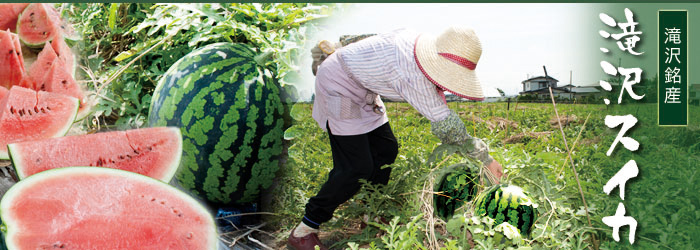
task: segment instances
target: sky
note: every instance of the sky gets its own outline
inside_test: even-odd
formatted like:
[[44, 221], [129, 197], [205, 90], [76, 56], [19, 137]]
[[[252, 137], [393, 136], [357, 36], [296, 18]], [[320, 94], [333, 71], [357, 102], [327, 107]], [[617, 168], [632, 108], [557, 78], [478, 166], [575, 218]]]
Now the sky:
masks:
[[[380, 33], [402, 28], [407, 28], [437, 35], [450, 25], [463, 25], [474, 29], [482, 44], [482, 55], [477, 67], [476, 72], [483, 86], [500, 88], [510, 95], [515, 95], [522, 90], [521, 82], [529, 77], [545, 75], [541, 66], [546, 65], [549, 75], [559, 80], [561, 85], [569, 84], [571, 73], [574, 85], [596, 85], [598, 81], [597, 76], [585, 73], [592, 66], [590, 60], [582, 60], [586, 55], [600, 51], [583, 43], [593, 37], [597, 37], [597, 33], [584, 32], [580, 29], [582, 21], [599, 22], [597, 14], [586, 10], [586, 4], [496, 4], [492, 3], [478, 4], [386, 4], [359, 4], [345, 5], [342, 10], [334, 13], [320, 26], [320, 30], [311, 37], [310, 46], [321, 40], [337, 41], [341, 35], [352, 34]], [[301, 56], [302, 82], [299, 87], [303, 98], [308, 98], [313, 92], [314, 77], [310, 69], [311, 61], [309, 54]]]

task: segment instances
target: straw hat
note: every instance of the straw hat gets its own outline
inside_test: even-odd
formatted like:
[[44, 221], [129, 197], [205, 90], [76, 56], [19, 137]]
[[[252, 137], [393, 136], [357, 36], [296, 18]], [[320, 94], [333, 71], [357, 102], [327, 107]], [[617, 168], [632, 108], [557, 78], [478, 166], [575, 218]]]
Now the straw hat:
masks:
[[418, 66], [426, 77], [434, 84], [458, 96], [472, 100], [483, 100], [484, 97], [480, 83], [474, 71], [482, 51], [480, 42], [473, 30], [461, 27], [451, 27], [436, 37], [425, 34], [420, 35], [417, 39], [415, 44], [414, 53]]

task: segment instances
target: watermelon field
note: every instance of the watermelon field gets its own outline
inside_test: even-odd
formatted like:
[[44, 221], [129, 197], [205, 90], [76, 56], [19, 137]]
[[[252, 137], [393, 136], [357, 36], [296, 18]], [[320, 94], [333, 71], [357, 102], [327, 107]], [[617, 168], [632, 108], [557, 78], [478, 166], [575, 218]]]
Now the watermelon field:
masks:
[[[487, 218], [473, 215], [470, 202], [457, 211], [454, 217], [446, 222], [435, 217], [431, 208], [435, 173], [455, 162], [465, 161], [456, 155], [430, 161], [431, 154], [440, 143], [430, 132], [430, 123], [406, 103], [387, 103], [390, 124], [400, 144], [399, 155], [393, 166], [391, 181], [387, 186], [365, 186], [352, 200], [341, 206], [333, 220], [322, 227], [321, 240], [338, 249], [468, 249], [470, 245], [477, 249], [690, 249], [699, 245], [697, 224], [700, 214], [694, 210], [699, 206], [697, 168], [700, 131], [697, 125], [686, 128], [658, 128], [655, 124], [655, 104], [641, 104], [607, 108], [601, 104], [561, 104], [557, 106], [573, 161], [581, 181], [581, 187], [588, 207], [591, 224], [587, 220], [586, 212], [556, 120], [552, 103], [510, 103], [490, 103], [448, 103], [460, 115], [470, 133], [485, 140], [489, 144], [493, 157], [503, 165], [507, 176], [503, 182], [523, 187], [537, 205], [538, 216], [531, 235], [518, 240], [502, 240], [507, 230], [497, 227]], [[311, 104], [297, 104], [291, 112], [297, 123], [286, 135], [293, 138], [288, 163], [282, 170], [282, 182], [288, 184], [275, 189], [278, 216], [273, 217], [279, 226], [281, 238], [296, 224], [307, 199], [315, 194], [332, 166], [328, 137], [311, 119]], [[640, 165], [640, 176], [628, 182], [624, 203], [627, 210], [638, 222], [636, 242], [631, 246], [627, 239], [630, 228], [624, 227], [620, 231], [621, 243], [613, 241], [611, 228], [602, 223], [602, 217], [613, 215], [620, 201], [616, 190], [607, 196], [601, 188], [631, 157]], [[641, 123], [630, 135], [641, 142], [642, 148], [634, 153], [619, 149], [610, 157], [605, 155], [617, 132], [603, 124], [605, 114], [630, 114], [637, 116]], [[392, 219], [389, 225], [379, 223], [360, 230], [361, 218], [365, 215]], [[700, 108], [691, 105], [691, 114], [698, 114]], [[697, 117], [690, 124], [698, 124]]]

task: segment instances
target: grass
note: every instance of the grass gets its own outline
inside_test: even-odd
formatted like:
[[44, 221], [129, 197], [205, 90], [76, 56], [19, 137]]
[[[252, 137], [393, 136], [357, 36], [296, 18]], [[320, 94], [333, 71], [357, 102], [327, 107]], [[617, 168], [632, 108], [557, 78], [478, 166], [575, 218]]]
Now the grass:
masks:
[[[456, 156], [440, 165], [429, 162], [428, 158], [440, 141], [430, 133], [430, 122], [405, 103], [388, 103], [387, 107], [391, 125], [400, 145], [399, 155], [393, 169], [391, 182], [385, 186], [366, 186], [351, 200], [340, 207], [331, 221], [322, 226], [323, 238], [335, 248], [394, 248], [398, 246], [432, 249], [456, 249], [467, 231], [487, 233], [472, 235], [475, 246], [504, 248], [530, 247], [534, 249], [618, 249], [622, 248], [649, 249], [690, 249], [699, 245], [698, 226], [691, 222], [700, 219], [697, 189], [697, 153], [700, 149], [698, 127], [678, 128], [660, 128], [655, 125], [655, 106], [648, 104], [613, 106], [586, 104], [562, 104], [556, 106], [565, 124], [563, 130], [572, 151], [571, 156], [578, 172], [590, 212], [592, 227], [588, 226], [581, 198], [558, 126], [551, 123], [555, 115], [551, 104], [511, 104], [509, 111], [506, 103], [449, 103], [450, 107], [460, 115], [471, 134], [485, 140], [490, 146], [492, 156], [503, 165], [508, 176], [504, 181], [524, 188], [538, 202], [540, 215], [531, 238], [510, 245], [494, 241], [494, 228], [481, 225], [482, 230], [477, 230], [467, 205], [454, 219], [444, 222], [426, 213], [425, 189], [432, 189], [433, 173], [450, 163], [463, 160]], [[282, 171], [282, 184], [275, 189], [275, 216], [271, 217], [271, 227], [277, 229], [280, 245], [302, 216], [305, 203], [320, 188], [332, 166], [327, 136], [311, 118], [311, 104], [297, 104], [292, 112], [297, 124], [287, 132], [293, 138], [287, 165]], [[620, 145], [611, 157], [604, 155], [619, 130], [607, 128], [603, 123], [606, 114], [633, 114], [641, 121], [629, 134], [643, 145], [637, 152], [630, 152]], [[627, 240], [629, 229], [625, 226], [621, 231], [622, 242], [612, 241], [612, 229], [601, 222], [602, 217], [614, 215], [618, 202], [623, 202], [629, 212], [638, 222], [636, 242], [632, 247]], [[621, 201], [615, 190], [609, 196], [602, 192], [602, 186], [630, 159], [635, 159], [640, 166], [640, 176], [627, 183], [626, 200]], [[394, 218], [397, 223], [392, 227], [377, 225], [359, 231], [359, 219], [364, 214]], [[691, 107], [691, 113], [698, 114], [698, 107]]]

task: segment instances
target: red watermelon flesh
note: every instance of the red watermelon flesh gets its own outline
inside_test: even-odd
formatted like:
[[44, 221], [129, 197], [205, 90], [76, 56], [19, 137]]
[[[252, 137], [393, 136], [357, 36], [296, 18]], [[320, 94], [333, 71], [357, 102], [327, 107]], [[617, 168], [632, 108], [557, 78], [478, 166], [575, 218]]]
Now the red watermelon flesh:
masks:
[[65, 62], [65, 67], [68, 72], [73, 76], [75, 75], [75, 70], [76, 66], [75, 61], [75, 56], [74, 54], [63, 38], [58, 39], [51, 40], [51, 45], [55, 54]]
[[59, 31], [59, 35], [63, 38], [67, 38], [71, 40], [79, 40], [80, 38], [77, 34], [77, 33], [71, 24], [61, 17], [60, 13], [55, 9], [55, 8], [51, 7], [47, 9], [51, 19], [53, 20], [57, 20], [57, 24]]
[[28, 5], [20, 15], [17, 24], [17, 33], [22, 41], [29, 46], [34, 47], [40, 46], [54, 38], [60, 35], [60, 25], [61, 21], [55, 9], [51, 5], [43, 3], [33, 3]]
[[11, 29], [9, 30], [15, 31], [18, 18], [20, 14], [26, 7], [30, 3], [0, 3], [0, 30], [6, 30]]
[[7, 150], [7, 145], [12, 143], [56, 137], [65, 135], [75, 119], [79, 104], [77, 99], [63, 95], [41, 91], [37, 92], [30, 89], [14, 86], [9, 91], [7, 95], [0, 103], [0, 159], [10, 159]]
[[43, 82], [38, 82], [37, 89], [44, 90], [49, 92], [62, 94], [74, 97], [80, 100], [80, 108], [78, 112], [79, 113], [78, 117], [85, 117], [84, 113], [88, 111], [87, 102], [85, 97], [80, 87], [69, 72], [66, 69], [65, 62], [60, 58], [56, 58], [52, 64], [52, 66], [45, 77]]
[[1, 103], [3, 99], [7, 94], [9, 90], [8, 90], [4, 87], [0, 86], [0, 101]]
[[53, 48], [49, 43], [46, 43], [43, 50], [39, 53], [35, 62], [27, 69], [27, 73], [25, 83], [22, 84], [23, 87], [29, 87], [36, 90], [42, 90], [36, 83], [43, 83], [48, 75], [48, 73], [51, 69], [55, 59], [58, 57]]
[[11, 33], [12, 41], [13, 39], [13, 44], [15, 49], [18, 53], [18, 55], [22, 69], [26, 69], [24, 62], [21, 43], [18, 35], [14, 33]]
[[8, 88], [15, 85], [19, 85], [25, 72], [22, 54], [21, 47], [18, 48], [15, 43], [16, 35], [8, 31], [4, 31], [0, 30], [0, 86]]
[[179, 165], [182, 152], [182, 138], [179, 129], [175, 127], [157, 127], [123, 131], [118, 131], [75, 136], [71, 136], [13, 144], [9, 144], [9, 152], [19, 178], [21, 179], [46, 170], [57, 168], [73, 166], [94, 166], [121, 169], [141, 174], [167, 182], [173, 177]]
[[43, 172], [16, 183], [5, 195], [0, 203], [1, 218], [6, 230], [5, 241], [9, 249], [71, 249], [92, 250], [115, 249], [146, 249], [161, 250], [172, 249], [217, 250], [217, 230], [212, 216], [204, 207], [191, 197], [171, 186], [151, 178], [125, 171], [103, 168], [69, 167]]

